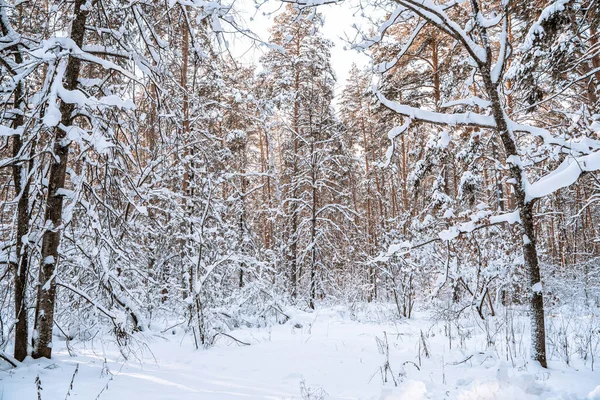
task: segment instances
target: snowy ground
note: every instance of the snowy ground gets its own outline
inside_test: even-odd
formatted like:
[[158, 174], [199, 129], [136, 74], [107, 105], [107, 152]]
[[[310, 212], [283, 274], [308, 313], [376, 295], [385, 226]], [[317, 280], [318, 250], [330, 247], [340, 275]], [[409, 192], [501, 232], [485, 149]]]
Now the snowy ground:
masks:
[[[531, 399], [600, 400], [600, 371], [591, 371], [590, 365], [567, 366], [563, 361], [552, 361], [549, 370], [544, 370], [523, 359], [508, 360], [497, 351], [484, 345], [486, 335], [479, 328], [467, 329], [454, 337], [451, 350], [446, 325], [434, 322], [422, 315], [410, 320], [393, 323], [357, 322], [341, 309], [324, 309], [311, 314], [296, 311], [286, 324], [258, 329], [241, 329], [230, 333], [237, 338], [252, 345], [243, 346], [222, 335], [213, 348], [195, 351], [190, 335], [177, 331], [146, 335], [147, 351], [137, 347], [137, 357], [125, 362], [115, 346], [97, 341], [71, 344], [77, 356], [70, 356], [63, 342], [58, 342], [54, 350], [55, 357], [52, 361], [28, 360], [22, 368], [0, 372], [0, 400], [37, 399], [36, 376], [41, 382], [41, 398], [45, 400], [66, 398], [75, 369], [78, 364], [69, 399], [303, 399], [386, 399], [391, 400], [450, 399], [465, 400], [486, 399], [527, 400]], [[391, 373], [384, 374], [387, 359], [386, 336]]]

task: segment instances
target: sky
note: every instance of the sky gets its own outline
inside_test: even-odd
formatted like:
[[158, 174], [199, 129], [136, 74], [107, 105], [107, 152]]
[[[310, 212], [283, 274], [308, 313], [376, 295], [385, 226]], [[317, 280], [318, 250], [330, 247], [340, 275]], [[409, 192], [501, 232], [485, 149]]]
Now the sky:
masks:
[[[336, 95], [338, 95], [345, 82], [352, 64], [355, 63], [359, 66], [366, 66], [369, 61], [367, 56], [349, 48], [344, 38], [353, 38], [356, 32], [352, 25], [360, 26], [365, 24], [359, 16], [354, 16], [350, 1], [346, 1], [340, 4], [322, 5], [317, 9], [324, 15], [324, 25], [321, 31], [324, 37], [333, 41], [334, 46], [331, 50], [331, 62], [337, 78]], [[241, 0], [236, 3], [243, 25], [248, 27], [264, 41], [268, 41], [269, 35], [269, 29], [272, 25], [273, 17], [284, 8], [281, 1], [273, 1], [265, 3], [257, 12], [253, 0]], [[251, 63], [257, 63], [262, 53], [267, 50], [267, 46], [253, 46], [250, 40], [237, 37], [229, 43], [233, 56], [240, 57], [246, 62]]]

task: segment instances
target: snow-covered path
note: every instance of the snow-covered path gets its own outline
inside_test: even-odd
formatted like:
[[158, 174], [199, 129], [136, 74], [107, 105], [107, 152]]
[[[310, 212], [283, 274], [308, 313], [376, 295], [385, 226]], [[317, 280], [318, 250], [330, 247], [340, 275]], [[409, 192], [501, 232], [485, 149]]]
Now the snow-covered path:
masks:
[[[312, 314], [296, 313], [287, 324], [259, 329], [241, 329], [232, 333], [238, 339], [252, 345], [241, 346], [224, 336], [218, 339], [217, 345], [207, 350], [195, 350], [189, 335], [182, 337], [180, 332], [166, 332], [163, 338], [156, 336], [149, 340], [150, 351], [137, 354], [141, 360], [131, 359], [126, 363], [114, 347], [97, 343], [92, 350], [89, 343], [76, 345], [77, 357], [69, 357], [63, 342], [59, 342], [54, 361], [28, 361], [28, 365], [15, 371], [0, 372], [0, 400], [37, 399], [35, 379], [39, 374], [42, 399], [65, 399], [77, 363], [79, 367], [70, 397], [74, 399], [250, 399], [402, 399], [409, 400], [450, 398], [463, 400], [482, 399], [600, 399], [600, 374], [582, 366], [578, 372], [573, 368], [566, 369], [557, 362], [548, 370], [541, 370], [520, 360], [515, 368], [491, 352], [478, 352], [476, 339], [470, 342], [470, 353], [458, 348], [450, 352], [442, 327], [433, 326], [426, 318], [391, 324], [361, 323], [342, 316], [340, 310], [328, 309]], [[394, 378], [387, 374], [388, 382], [383, 383], [382, 370], [387, 358], [375, 338], [383, 340], [385, 330], [389, 346], [389, 362]], [[421, 351], [420, 370], [418, 355], [421, 329], [427, 333], [428, 357]]]

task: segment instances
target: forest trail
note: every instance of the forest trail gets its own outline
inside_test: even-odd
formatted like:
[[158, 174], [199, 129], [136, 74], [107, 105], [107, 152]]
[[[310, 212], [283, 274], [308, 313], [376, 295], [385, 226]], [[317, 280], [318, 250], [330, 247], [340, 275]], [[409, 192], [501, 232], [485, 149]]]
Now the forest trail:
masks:
[[[485, 399], [555, 400], [600, 399], [600, 373], [582, 365], [568, 368], [561, 361], [553, 361], [549, 370], [543, 370], [522, 359], [515, 360], [515, 369], [490, 349], [485, 350], [485, 336], [474, 326], [461, 340], [457, 332], [451, 351], [444, 323], [435, 323], [423, 313], [414, 319], [392, 323], [378, 323], [376, 311], [363, 313], [361, 323], [350, 317], [348, 312], [339, 308], [321, 310], [311, 314], [295, 311], [286, 324], [262, 328], [244, 328], [231, 332], [235, 338], [251, 345], [240, 345], [225, 336], [218, 338], [215, 346], [205, 350], [195, 350], [192, 337], [182, 331], [170, 330], [160, 336], [147, 334], [148, 349], [142, 352], [139, 345], [126, 363], [114, 346], [100, 341], [72, 344], [77, 356], [70, 357], [63, 341], [55, 345], [56, 356], [52, 361], [28, 360], [27, 365], [19, 369], [0, 373], [0, 400], [36, 399], [36, 376], [40, 377], [42, 399], [62, 399], [66, 396], [76, 365], [79, 365], [69, 399], [131, 399], [160, 400], [215, 399], [361, 399], [412, 400], [449, 398], [462, 400]], [[387, 372], [387, 383], [383, 381], [382, 373], [388, 360], [392, 373]]]

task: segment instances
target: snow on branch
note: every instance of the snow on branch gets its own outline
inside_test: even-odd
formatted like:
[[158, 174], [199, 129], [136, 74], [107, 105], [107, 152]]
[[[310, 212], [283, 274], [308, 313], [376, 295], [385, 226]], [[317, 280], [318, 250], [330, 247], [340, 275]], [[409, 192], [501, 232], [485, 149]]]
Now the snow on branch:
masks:
[[592, 151], [600, 149], [600, 141], [587, 137], [576, 139], [567, 140], [556, 136], [548, 130], [544, 128], [514, 122], [506, 117], [509, 130], [513, 132], [525, 132], [540, 138], [548, 145], [554, 145], [562, 147], [566, 150], [573, 151], [579, 154], [586, 155], [591, 153]]
[[[445, 126], [467, 126], [496, 129], [496, 124], [493, 117], [472, 112], [450, 114], [430, 111], [417, 108], [402, 104], [388, 99], [381, 93], [379, 89], [375, 86], [373, 89], [377, 97], [382, 104], [391, 110], [401, 115], [409, 118], [413, 121]], [[548, 130], [544, 128], [514, 122], [507, 117], [508, 126], [510, 131], [515, 132], [524, 132], [541, 138], [545, 144], [559, 146], [569, 151], [573, 151], [582, 155], [589, 155], [592, 151], [600, 149], [600, 141], [586, 137], [578, 139], [567, 140], [556, 136]], [[485, 100], [475, 97], [453, 101], [440, 105], [444, 108], [459, 105], [469, 105], [482, 107], [486, 107], [490, 104]]]
[[447, 4], [439, 5], [430, 0], [398, 0], [398, 3], [402, 5], [424, 19], [431, 23], [461, 42], [473, 60], [479, 64], [483, 64], [487, 61], [487, 57], [485, 49], [473, 41], [466, 31], [446, 14], [445, 10], [459, 3], [458, 1], [453, 1]]
[[97, 302], [93, 299], [86, 293], [64, 282], [57, 278], [56, 280], [56, 284], [69, 290], [78, 295], [87, 301], [106, 316], [114, 323], [116, 324], [116, 315]]
[[[120, 66], [112, 62], [96, 56], [87, 52], [79, 47], [71, 38], [59, 37], [53, 37], [43, 42], [41, 47], [30, 53], [33, 57], [47, 61], [67, 55], [78, 58], [85, 61], [99, 65], [107, 70], [113, 70], [136, 82], [140, 81], [139, 77], [137, 77], [132, 73], [126, 70]], [[53, 51], [56, 47], [66, 50], [65, 52], [55, 53]], [[92, 47], [88, 49], [94, 52], [98, 52], [99, 48]]]
[[503, 74], [506, 67], [506, 62], [509, 56], [508, 30], [507, 18], [504, 18], [504, 20], [500, 37], [500, 49], [497, 60], [493, 67], [491, 72], [491, 76], [492, 82], [497, 83], [500, 79]]
[[496, 126], [493, 117], [471, 112], [453, 114], [434, 112], [421, 109], [402, 104], [388, 99], [375, 87], [374, 92], [381, 103], [389, 109], [414, 121], [447, 126], [467, 126], [487, 128], [495, 128]]
[[291, 3], [301, 8], [314, 7], [323, 5], [334, 4], [338, 4], [343, 2], [345, 0], [281, 0], [282, 2], [287, 3]]
[[462, 99], [455, 100], [444, 103], [439, 106], [442, 108], [447, 108], [460, 105], [466, 105], [474, 107], [487, 108], [491, 107], [491, 103], [488, 101], [474, 95], [473, 97]]
[[424, 26], [427, 24], [427, 21], [421, 21], [413, 31], [413, 32], [398, 54], [390, 61], [380, 63], [377, 67], [380, 73], [383, 73], [394, 67], [398, 62], [404, 55], [412, 45]]
[[569, 0], [557, 0], [542, 10], [542, 11], [538, 19], [530, 28], [526, 36], [523, 44], [518, 48], [522, 52], [526, 52], [530, 50], [534, 45], [537, 38], [542, 37], [544, 33], [543, 24], [547, 21], [551, 19], [554, 15], [561, 12], [565, 10], [566, 5], [571, 1]]
[[388, 133], [388, 138], [391, 142], [391, 143], [386, 152], [386, 161], [381, 167], [386, 168], [390, 165], [391, 161], [395, 148], [395, 139], [402, 134], [407, 131], [410, 126], [411, 119], [407, 117], [403, 125], [392, 128]]
[[[390, 15], [378, 28], [378, 33], [374, 36], [360, 43], [353, 46], [358, 49], [366, 49], [380, 42], [383, 38], [384, 33], [396, 22], [402, 12], [407, 9], [404, 7], [397, 7]], [[413, 42], [417, 34], [413, 34], [407, 42], [407, 44], [403, 50], [401, 50], [400, 54], [403, 54]], [[422, 26], [418, 26], [415, 30], [417, 33], [421, 30]], [[401, 56], [397, 56], [396, 59], [397, 59]], [[385, 69], [392, 68], [390, 67]]]
[[15, 129], [9, 127], [4, 125], [0, 125], [0, 137], [14, 136], [18, 136], [22, 135], [23, 131], [23, 127], [19, 127]]
[[517, 211], [489, 217], [489, 222], [481, 222], [482, 217], [488, 216], [489, 212], [482, 212], [471, 215], [471, 221], [452, 226], [445, 230], [439, 232], [438, 236], [443, 241], [450, 241], [465, 233], [470, 233], [476, 230], [503, 223], [510, 223], [508, 224], [520, 223], [519, 211]]
[[567, 187], [575, 183], [584, 172], [600, 171], [600, 150], [589, 155], [578, 157], [568, 156], [555, 170], [544, 176], [537, 181], [526, 186], [527, 201], [529, 201], [549, 195], [562, 188]]
[[471, 215], [471, 221], [466, 222], [454, 225], [438, 233], [438, 236], [423, 242], [416, 244], [407, 241], [391, 244], [386, 252], [379, 255], [375, 258], [371, 260], [371, 263], [386, 262], [393, 256], [398, 254], [401, 250], [405, 250], [401, 255], [409, 254], [410, 251], [430, 244], [436, 242], [447, 242], [455, 239], [461, 235], [471, 233], [475, 231], [506, 223], [510, 224], [521, 223], [520, 215], [518, 210], [513, 212], [490, 216], [490, 211], [483, 210], [478, 213]]

